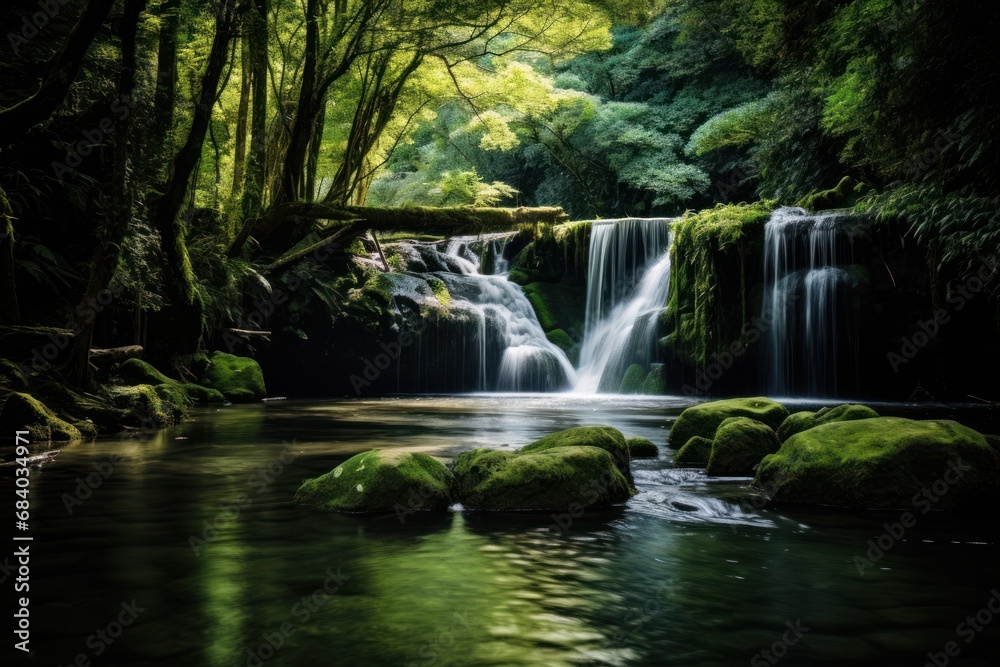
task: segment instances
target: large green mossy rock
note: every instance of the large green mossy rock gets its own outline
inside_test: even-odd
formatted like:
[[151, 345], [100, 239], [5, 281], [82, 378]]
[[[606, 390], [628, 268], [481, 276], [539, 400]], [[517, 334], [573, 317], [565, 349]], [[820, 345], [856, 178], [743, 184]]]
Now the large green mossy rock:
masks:
[[222, 393], [217, 390], [194, 383], [186, 383], [181, 386], [187, 394], [195, 403], [202, 404], [217, 404], [224, 403], [226, 400]]
[[578, 350], [573, 340], [562, 328], [550, 331], [545, 334], [548, 340], [563, 350], [563, 351], [574, 365], [578, 364], [579, 358]]
[[634, 394], [641, 393], [644, 380], [646, 378], [647, 372], [643, 366], [634, 363], [627, 368], [617, 391], [622, 394]]
[[210, 363], [201, 382], [204, 386], [217, 390], [228, 400], [234, 402], [245, 402], [260, 399], [266, 397], [266, 392], [263, 375], [260, 367], [255, 360], [215, 351], [210, 357]]
[[783, 442], [793, 435], [822, 424], [845, 421], [874, 418], [879, 416], [875, 410], [864, 405], [852, 404], [846, 404], [831, 408], [827, 407], [815, 412], [797, 412], [789, 415], [777, 430], [778, 439]]
[[152, 428], [167, 425], [173, 422], [177, 413], [172, 405], [165, 405], [155, 385], [137, 385], [133, 386], [110, 386], [105, 389], [115, 408], [122, 411], [122, 425], [137, 428]]
[[454, 475], [444, 464], [425, 454], [390, 450], [374, 449], [354, 456], [322, 476], [305, 481], [296, 492], [293, 500], [298, 504], [326, 511], [341, 512], [405, 512], [421, 510], [444, 510], [451, 504]]
[[176, 382], [146, 362], [136, 358], [130, 358], [121, 363], [117, 368], [116, 373], [128, 384], [135, 385], [146, 384], [151, 385], [170, 384]]
[[728, 418], [741, 416], [755, 419], [774, 429], [778, 428], [788, 416], [788, 411], [781, 405], [767, 398], [760, 397], [723, 400], [695, 405], [684, 410], [671, 428], [667, 443], [676, 448], [688, 442], [692, 437], [697, 436], [713, 439], [717, 428]]
[[711, 453], [706, 469], [706, 474], [710, 476], [752, 476], [755, 468], [764, 457], [779, 450], [780, 443], [773, 429], [765, 424], [749, 417], [732, 417], [724, 421], [717, 429], [711, 447]]
[[769, 494], [773, 501], [872, 509], [968, 509], [993, 512], [1000, 489], [1000, 458], [981, 434], [954, 421], [918, 421], [893, 417], [880, 417], [820, 425], [789, 438], [776, 453], [765, 458], [758, 468], [754, 484]]
[[710, 459], [712, 448], [712, 440], [699, 436], [693, 436], [676, 452], [673, 459], [675, 464], [679, 467], [705, 467]]
[[[6, 433], [22, 430], [28, 431], [31, 441], [74, 441], [84, 439], [84, 434], [75, 426], [60, 418], [44, 404], [29, 394], [12, 391], [7, 397], [0, 409], [0, 427]], [[88, 428], [87, 436], [92, 436]]]
[[666, 393], [666, 377], [664, 368], [664, 364], [652, 364], [649, 373], [646, 375], [641, 388], [641, 393], [652, 395], [661, 395]]
[[510, 452], [482, 449], [463, 453], [456, 460], [454, 468], [460, 502], [468, 509], [500, 511], [519, 510], [555, 510], [568, 511], [579, 508], [605, 507], [626, 502], [633, 493], [632, 483], [619, 471], [609, 451], [594, 446], [564, 446], [543, 450]]
[[561, 283], [533, 282], [522, 287], [525, 295], [533, 307], [543, 331], [548, 332], [561, 329], [570, 337], [582, 335], [586, 305], [585, 300], [586, 296], [585, 288]]
[[630, 453], [623, 434], [615, 428], [607, 426], [582, 426], [556, 432], [542, 438], [522, 448], [521, 452], [535, 452], [570, 446], [587, 446], [600, 448], [608, 452], [612, 457], [618, 469], [628, 481], [629, 485], [634, 484], [630, 467]]
[[658, 456], [659, 450], [655, 443], [645, 438], [628, 438], [626, 444], [631, 458], [654, 458]]

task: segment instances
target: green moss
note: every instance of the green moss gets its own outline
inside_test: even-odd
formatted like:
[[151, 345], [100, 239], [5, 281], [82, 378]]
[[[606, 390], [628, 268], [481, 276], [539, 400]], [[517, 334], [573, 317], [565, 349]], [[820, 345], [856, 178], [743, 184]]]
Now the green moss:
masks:
[[619, 393], [624, 394], [633, 394], [642, 393], [642, 386], [647, 374], [646, 370], [642, 365], [634, 364], [627, 368], [619, 387]]
[[589, 446], [563, 446], [541, 451], [502, 452], [482, 449], [463, 453], [456, 459], [454, 471], [458, 480], [459, 497], [465, 507], [478, 510], [554, 510], [571, 511], [575, 508], [604, 507], [624, 502], [634, 493], [630, 483], [617, 468], [611, 455], [603, 449]]
[[[754, 483], [778, 502], [818, 504], [855, 508], [898, 509], [917, 507], [929, 509], [950, 509], [965, 508], [983, 510], [994, 507], [1000, 484], [1000, 465], [997, 454], [981, 434], [954, 421], [918, 421], [893, 417], [873, 418], [824, 424], [791, 436], [777, 452], [765, 458], [758, 469]], [[922, 492], [930, 488], [937, 502], [931, 502]]]
[[84, 436], [77, 427], [60, 418], [50, 409], [36, 398], [26, 393], [12, 392], [7, 397], [0, 409], [0, 427], [5, 432], [12, 432], [16, 430], [28, 430], [31, 441], [75, 441], [82, 440]]
[[796, 205], [813, 212], [824, 210], [853, 207], [859, 199], [869, 192], [870, 188], [864, 184], [857, 181], [846, 175], [835, 187], [828, 190], [814, 191], [802, 198]]
[[160, 398], [163, 409], [171, 414], [174, 421], [178, 421], [193, 403], [193, 401], [188, 395], [180, 383], [171, 382], [157, 385], [152, 385], [158, 397]]
[[563, 350], [574, 366], [578, 363], [579, 352], [577, 347], [572, 338], [562, 329], [555, 329], [545, 333], [548, 340]]
[[815, 412], [799, 412], [791, 414], [781, 425], [777, 430], [778, 439], [783, 442], [793, 435], [822, 424], [843, 421], [872, 418], [879, 416], [877, 412], [867, 406], [854, 404], [845, 404], [831, 408], [827, 407]]
[[446, 308], [450, 305], [452, 298], [447, 286], [444, 282], [436, 278], [429, 278], [427, 282], [431, 288], [435, 297], [442, 307]]
[[778, 428], [788, 416], [787, 410], [779, 404], [765, 397], [756, 397], [723, 400], [699, 404], [685, 409], [673, 425], [668, 436], [668, 443], [675, 448], [681, 443], [687, 443], [691, 437], [698, 436], [713, 439], [717, 428], [722, 422], [731, 417], [741, 416], [750, 417], [763, 423], [774, 429]]
[[693, 436], [676, 452], [673, 459], [675, 464], [679, 467], [705, 467], [710, 459], [712, 448], [712, 440], [701, 436]]
[[582, 426], [556, 432], [542, 438], [522, 448], [520, 452], [535, 452], [570, 446], [588, 446], [603, 449], [612, 456], [618, 469], [628, 481], [629, 485], [634, 485], [630, 465], [629, 451], [624, 437], [621, 432], [614, 428], [607, 426]]
[[778, 451], [780, 443], [773, 429], [765, 424], [748, 417], [732, 417], [725, 420], [717, 429], [712, 444], [711, 454], [705, 472], [710, 476], [752, 476], [754, 468], [767, 455]]
[[646, 375], [641, 387], [641, 393], [652, 395], [661, 395], [666, 393], [666, 379], [663, 364], [652, 364], [649, 373]]
[[234, 402], [244, 402], [263, 398], [266, 394], [263, 375], [259, 365], [252, 359], [240, 357], [221, 352], [214, 352], [210, 357], [210, 363], [201, 382], [204, 386], [217, 390], [228, 400]]
[[660, 319], [666, 334], [662, 340], [667, 352], [683, 364], [704, 370], [714, 354], [724, 354], [733, 343], [747, 343], [743, 325], [751, 317], [753, 308], [749, 296], [749, 288], [759, 281], [762, 270], [758, 260], [763, 251], [764, 226], [776, 204], [770, 200], [749, 204], [719, 204], [715, 208], [687, 214], [673, 224], [671, 284], [667, 307]]
[[305, 481], [295, 493], [295, 503], [327, 511], [346, 512], [379, 512], [419, 510], [444, 510], [451, 502], [454, 478], [451, 472], [440, 462], [424, 454], [390, 450], [375, 449], [354, 456], [322, 476]]
[[0, 358], [0, 387], [4, 387], [12, 390], [19, 391], [24, 390], [28, 388], [28, 383], [23, 371], [19, 368], [17, 364], [7, 359]]
[[220, 391], [193, 383], [185, 383], [183, 387], [188, 396], [197, 404], [215, 404], [224, 403], [226, 399]]
[[138, 385], [134, 386], [109, 386], [106, 391], [116, 408], [123, 411], [122, 423], [126, 426], [144, 428], [168, 425], [173, 422], [173, 410], [164, 406], [163, 402], [154, 385]]
[[659, 452], [658, 447], [650, 440], [642, 438], [628, 438], [626, 444], [631, 458], [654, 458], [658, 456]]
[[146, 362], [136, 358], [132, 358], [126, 360], [119, 365], [117, 369], [117, 374], [128, 384], [135, 385], [142, 384], [155, 385], [176, 383], [176, 381], [168, 377]]
[[561, 329], [577, 342], [582, 341], [586, 303], [586, 294], [585, 287], [553, 283], [534, 282], [522, 288], [534, 311], [543, 330], [547, 332]]

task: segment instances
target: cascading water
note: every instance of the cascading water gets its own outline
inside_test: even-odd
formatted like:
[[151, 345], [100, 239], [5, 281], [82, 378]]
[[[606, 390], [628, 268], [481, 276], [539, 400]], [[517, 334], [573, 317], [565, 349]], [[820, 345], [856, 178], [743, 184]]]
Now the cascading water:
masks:
[[[404, 328], [421, 328], [400, 358], [400, 386], [410, 391], [500, 391], [505, 392], [554, 391], [571, 387], [575, 381], [575, 372], [564, 352], [546, 338], [530, 303], [519, 286], [508, 281], [503, 251], [507, 239], [503, 234], [483, 237], [459, 237], [448, 240], [442, 252], [440, 244], [401, 242], [397, 246], [406, 271], [385, 274], [397, 311], [401, 313]], [[477, 245], [494, 273], [487, 275], [479, 273], [482, 262], [473, 249]]]
[[634, 219], [594, 222], [591, 229], [587, 290], [586, 326], [575, 390], [583, 393], [618, 392], [629, 368], [634, 365], [642, 367], [644, 375], [656, 357], [658, 316], [665, 306], [669, 286], [670, 260], [668, 249], [670, 240], [670, 219]]
[[764, 334], [767, 384], [769, 393], [776, 396], [803, 395], [834, 397], [857, 390], [859, 385], [858, 330], [859, 290], [853, 243], [859, 229], [857, 219], [836, 213], [813, 215], [803, 209], [786, 207], [775, 210], [765, 227], [765, 267], [763, 321], [770, 324]]

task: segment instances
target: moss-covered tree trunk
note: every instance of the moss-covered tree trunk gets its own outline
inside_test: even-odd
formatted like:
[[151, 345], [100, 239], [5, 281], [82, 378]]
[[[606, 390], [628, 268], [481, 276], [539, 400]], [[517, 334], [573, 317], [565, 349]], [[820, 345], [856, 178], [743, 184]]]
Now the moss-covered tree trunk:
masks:
[[197, 350], [202, 327], [203, 305], [197, 292], [186, 244], [186, 225], [179, 215], [199, 159], [228, 55], [229, 44], [233, 37], [234, 7], [224, 3], [218, 10], [215, 33], [187, 139], [172, 161], [170, 175], [153, 209], [152, 216], [153, 226], [160, 235], [165, 258], [164, 281], [168, 305], [158, 313], [150, 330], [150, 347], [155, 356], [164, 356], [170, 353], [191, 353]]

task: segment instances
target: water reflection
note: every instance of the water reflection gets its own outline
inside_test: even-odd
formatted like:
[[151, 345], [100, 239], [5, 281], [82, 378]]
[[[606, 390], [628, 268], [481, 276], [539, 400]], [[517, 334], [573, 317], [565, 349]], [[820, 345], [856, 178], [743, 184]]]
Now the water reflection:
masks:
[[[787, 664], [914, 664], [955, 637], [955, 624], [982, 607], [1000, 581], [996, 526], [963, 525], [952, 517], [927, 517], [861, 576], [854, 561], [894, 516], [760, 510], [741, 503], [747, 480], [710, 480], [698, 471], [673, 469], [662, 446], [660, 459], [633, 462], [640, 494], [625, 507], [571, 518], [550, 513], [409, 515], [368, 517], [320, 514], [297, 509], [288, 502], [301, 480], [327, 471], [349, 456], [374, 446], [404, 447], [446, 457], [476, 446], [520, 446], [552, 430], [586, 423], [609, 423], [632, 435], [664, 443], [667, 423], [683, 406], [677, 399], [435, 397], [424, 399], [256, 405], [198, 412], [188, 424], [147, 437], [66, 447], [32, 479], [35, 526], [32, 614], [37, 620], [37, 664], [68, 664], [80, 653], [102, 665], [306, 665], [341, 662], [365, 665], [567, 665], [745, 664], [799, 618], [809, 631], [783, 661]], [[145, 611], [98, 657], [87, 637], [114, 619], [120, 604], [134, 599]], [[64, 500], [97, 464], [115, 455], [114, 472], [69, 514]], [[965, 664], [988, 664], [1000, 652], [999, 621], [962, 649]]]

